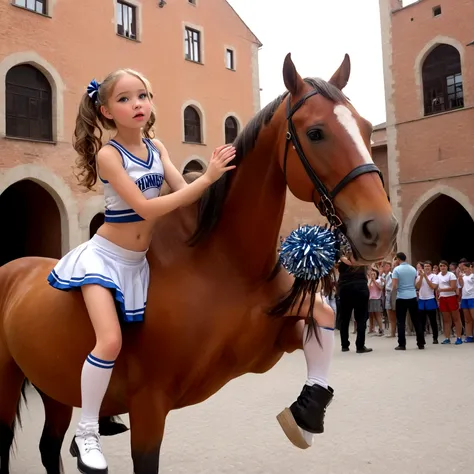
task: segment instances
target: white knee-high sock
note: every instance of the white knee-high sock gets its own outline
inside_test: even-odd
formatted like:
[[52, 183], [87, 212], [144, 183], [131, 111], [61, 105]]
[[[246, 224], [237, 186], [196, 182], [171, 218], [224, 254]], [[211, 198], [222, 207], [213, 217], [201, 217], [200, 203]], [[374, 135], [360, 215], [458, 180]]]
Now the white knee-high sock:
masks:
[[89, 354], [82, 368], [81, 382], [82, 409], [81, 414], [80, 425], [91, 424], [97, 424], [101, 405], [109, 384], [114, 365], [114, 361], [105, 361]]
[[303, 336], [303, 347], [307, 365], [307, 378], [306, 385], [312, 386], [316, 384], [328, 389], [328, 378], [330, 365], [332, 360], [335, 341], [334, 338], [334, 329], [322, 327], [319, 327], [319, 334], [321, 346], [314, 335], [307, 341], [307, 334], [310, 326], [305, 325]]

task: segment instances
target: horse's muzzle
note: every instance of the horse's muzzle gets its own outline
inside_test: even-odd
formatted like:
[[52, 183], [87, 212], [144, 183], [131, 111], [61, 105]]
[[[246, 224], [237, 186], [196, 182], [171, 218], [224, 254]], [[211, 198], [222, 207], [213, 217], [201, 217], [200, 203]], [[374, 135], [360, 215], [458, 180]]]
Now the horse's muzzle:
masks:
[[398, 222], [392, 214], [385, 216], [365, 216], [357, 219], [353, 219], [346, 223], [346, 234], [352, 245], [357, 260], [363, 260], [369, 262], [380, 260], [387, 256], [391, 251], [395, 242], [399, 227]]

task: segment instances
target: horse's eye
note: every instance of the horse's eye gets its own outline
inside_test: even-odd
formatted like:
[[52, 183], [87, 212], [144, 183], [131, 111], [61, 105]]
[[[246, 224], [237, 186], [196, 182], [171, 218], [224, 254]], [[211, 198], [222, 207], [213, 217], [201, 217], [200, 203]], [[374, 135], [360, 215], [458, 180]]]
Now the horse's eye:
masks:
[[322, 141], [324, 138], [324, 134], [322, 130], [320, 129], [312, 129], [307, 132], [307, 134], [308, 136], [311, 141], [316, 142]]

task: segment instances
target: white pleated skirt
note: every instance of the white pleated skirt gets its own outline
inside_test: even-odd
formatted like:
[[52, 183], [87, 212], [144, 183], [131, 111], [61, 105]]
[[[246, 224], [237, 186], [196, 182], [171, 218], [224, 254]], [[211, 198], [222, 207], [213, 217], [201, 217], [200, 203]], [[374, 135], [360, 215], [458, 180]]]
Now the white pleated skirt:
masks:
[[120, 316], [124, 322], [139, 322], [143, 321], [147, 298], [149, 282], [149, 267], [145, 251], [138, 252], [125, 249], [96, 234], [91, 239], [72, 250], [59, 261], [49, 275], [48, 280], [49, 284], [55, 288], [65, 291], [76, 289], [88, 284], [97, 284], [111, 290], [117, 303], [117, 308]]

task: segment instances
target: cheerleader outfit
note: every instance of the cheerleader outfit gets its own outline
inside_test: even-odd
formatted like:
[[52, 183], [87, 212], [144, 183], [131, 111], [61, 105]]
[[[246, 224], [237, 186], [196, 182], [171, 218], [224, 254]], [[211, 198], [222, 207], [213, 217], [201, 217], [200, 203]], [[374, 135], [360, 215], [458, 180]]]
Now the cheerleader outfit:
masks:
[[[125, 322], [138, 322], [143, 321], [146, 305], [149, 282], [149, 268], [145, 251], [134, 251], [123, 248], [98, 235], [94, 235], [91, 239], [72, 250], [59, 261], [48, 276], [48, 283], [55, 288], [66, 291], [77, 289], [86, 284], [97, 284], [112, 290], [121, 319]], [[150, 139], [143, 139], [148, 151], [147, 161], [140, 160], [113, 139], [108, 143], [120, 153], [124, 169], [147, 199], [158, 197], [164, 180], [164, 172], [159, 151]], [[100, 178], [104, 186], [105, 208], [105, 222], [118, 223], [136, 222], [143, 220], [114, 190], [109, 182]]]

